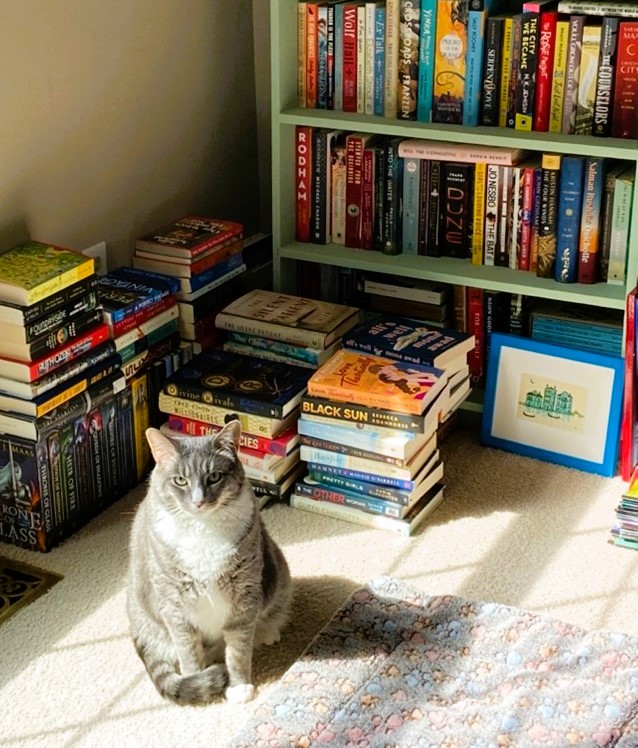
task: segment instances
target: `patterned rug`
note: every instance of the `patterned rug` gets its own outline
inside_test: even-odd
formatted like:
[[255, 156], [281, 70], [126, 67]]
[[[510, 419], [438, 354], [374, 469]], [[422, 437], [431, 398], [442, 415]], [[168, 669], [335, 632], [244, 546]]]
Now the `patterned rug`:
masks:
[[0, 625], [23, 607], [50, 589], [57, 581], [62, 580], [61, 576], [35, 567], [0, 556]]
[[430, 597], [398, 580], [384, 577], [355, 592], [277, 684], [251, 705], [247, 705], [247, 722], [230, 744], [233, 748], [272, 748], [318, 746], [452, 748], [551, 747], [638, 746], [638, 638], [606, 631], [591, 631], [508, 606], [464, 600], [453, 596]]

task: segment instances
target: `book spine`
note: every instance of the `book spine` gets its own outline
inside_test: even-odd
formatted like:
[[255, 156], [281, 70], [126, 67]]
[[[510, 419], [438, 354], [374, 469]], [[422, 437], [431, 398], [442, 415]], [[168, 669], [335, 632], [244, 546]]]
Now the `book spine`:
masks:
[[148, 379], [147, 372], [143, 371], [130, 378], [130, 382], [132, 406], [132, 422], [134, 445], [135, 468], [138, 481], [142, 481], [151, 466], [152, 460], [149, 446], [144, 433], [149, 426]]
[[440, 223], [439, 219], [440, 211], [440, 200], [441, 178], [442, 162], [438, 160], [431, 160], [429, 167], [429, 193], [427, 199], [427, 230], [425, 244], [425, 254], [429, 256], [441, 256], [441, 252], [439, 232]]
[[61, 309], [78, 303], [81, 299], [97, 292], [97, 275], [91, 275], [73, 284], [54, 293], [40, 301], [28, 306], [8, 303], [0, 303], [0, 315], [2, 320], [10, 324], [25, 326], [40, 320], [47, 315], [52, 314]]
[[[316, 450], [323, 452], [329, 452], [335, 455], [341, 455], [347, 457], [353, 457], [383, 464], [394, 465], [398, 467], [403, 467], [405, 463], [404, 459], [374, 451], [365, 449], [353, 445], [330, 441], [319, 437], [302, 434], [300, 440], [301, 447], [307, 447], [316, 454]], [[320, 462], [316, 458], [314, 462]]]
[[105, 459], [105, 470], [108, 480], [109, 489], [105, 504], [109, 505], [123, 495], [124, 478], [120, 475], [121, 467], [119, 462], [118, 445], [116, 400], [114, 396], [102, 403], [101, 410], [103, 441], [103, 452]]
[[419, 55], [417, 97], [417, 120], [423, 122], [430, 122], [432, 117], [435, 49], [436, 27], [436, 0], [421, 0], [421, 13], [419, 29]]
[[608, 16], [602, 19], [600, 46], [592, 128], [592, 135], [599, 137], [609, 137], [611, 133], [614, 96], [614, 84], [617, 50], [618, 24], [620, 20], [616, 17]]
[[485, 51], [483, 59], [482, 82], [480, 93], [480, 125], [497, 126], [499, 122], [499, 109], [500, 89], [504, 18], [492, 16], [487, 16], [485, 32]]
[[627, 171], [616, 178], [615, 183], [612, 214], [612, 224], [609, 254], [609, 268], [607, 282], [624, 286], [626, 282], [626, 270], [630, 220], [631, 216], [635, 177], [635, 173]]
[[534, 102], [533, 131], [548, 131], [550, 122], [550, 109], [553, 83], [552, 74], [554, 67], [554, 61], [556, 42], [556, 30], [558, 15], [556, 11], [551, 10], [541, 13], [540, 21], [536, 78], [536, 90]]
[[398, 148], [398, 139], [390, 139], [383, 143], [384, 158], [383, 158], [385, 170], [384, 175], [383, 243], [382, 254], [393, 255], [400, 254], [402, 249], [401, 226], [402, 228], [401, 200], [403, 159], [399, 157]]
[[452, 144], [443, 142], [418, 139], [405, 139], [400, 142], [398, 154], [402, 157], [412, 157], [450, 162], [470, 163], [483, 162], [511, 166], [518, 162], [522, 156], [526, 155], [526, 151], [515, 148], [497, 147], [457, 143]]
[[133, 427], [133, 407], [131, 386], [127, 386], [116, 395], [116, 402], [118, 426], [118, 457], [121, 468], [120, 473], [124, 481], [123, 489], [127, 490], [137, 484], [137, 470], [135, 460], [135, 443]]
[[405, 158], [403, 165], [402, 228], [402, 239], [403, 253], [417, 255], [419, 250], [419, 208], [420, 198], [419, 193], [421, 177], [420, 172], [421, 160], [413, 158]]
[[496, 264], [496, 254], [498, 245], [501, 185], [501, 169], [500, 165], [488, 163], [486, 168], [485, 191], [485, 216], [483, 249], [483, 264], [491, 266]]
[[310, 217], [311, 223], [311, 241], [316, 244], [326, 244], [329, 240], [327, 212], [328, 208], [328, 187], [327, 176], [330, 159], [328, 151], [329, 145], [329, 131], [323, 128], [312, 128], [312, 180]]
[[[69, 304], [47, 313], [43, 316], [30, 322], [26, 322], [22, 325], [24, 328], [24, 340], [28, 343], [48, 333], [58, 330], [67, 323], [95, 309], [98, 305], [98, 300], [97, 291], [95, 290]], [[99, 315], [99, 321], [102, 321], [102, 315], [100, 310]]]
[[345, 241], [346, 209], [346, 158], [345, 137], [342, 133], [336, 138], [331, 154], [331, 173], [330, 230], [332, 243], [344, 245]]
[[517, 95], [519, 75], [519, 69], [521, 58], [522, 30], [523, 30], [523, 13], [518, 13], [512, 19], [512, 27], [510, 61], [511, 69], [509, 77], [509, 82], [507, 96], [507, 104], [506, 127], [511, 128], [515, 128], [516, 122], [516, 113]]
[[72, 268], [68, 269], [30, 289], [24, 293], [24, 306], [30, 306], [36, 303], [44, 301], [47, 297], [64, 289], [65, 289], [95, 273], [95, 266], [93, 258], [86, 257], [87, 262]]
[[485, 5], [485, 0], [477, 0], [469, 5], [467, 26], [466, 67], [462, 120], [463, 126], [478, 126], [481, 104], [481, 92], [484, 80], [483, 75], [484, 50], [485, 46], [485, 31], [487, 12]]
[[441, 288], [430, 288], [418, 286], [404, 285], [402, 282], [395, 285], [391, 282], [383, 281], [372, 278], [364, 277], [364, 291], [367, 293], [381, 295], [403, 300], [410, 300], [435, 305], [439, 305], [445, 302], [447, 298], [447, 292]]
[[618, 39], [618, 48], [615, 81], [613, 115], [611, 133], [613, 137], [637, 139], [638, 135], [638, 20], [624, 21], [619, 22]]
[[522, 194], [522, 208], [520, 222], [520, 246], [518, 268], [526, 271], [530, 269], [530, 248], [532, 224], [534, 194], [535, 166], [526, 166], [523, 170], [522, 183], [523, 181]]
[[593, 125], [595, 100], [600, 51], [601, 35], [601, 27], [588, 24], [584, 24], [581, 48], [581, 60], [576, 112], [575, 133], [583, 135], [591, 135]]
[[501, 61], [499, 87], [499, 101], [498, 127], [507, 127], [507, 122], [510, 82], [513, 73], [512, 62], [512, 43], [514, 26], [513, 17], [505, 17], [503, 23], [501, 51]]
[[417, 120], [419, 49], [421, 0], [400, 0], [399, 37], [398, 57], [397, 114], [398, 118], [404, 120]]
[[306, 7], [306, 106], [313, 109], [317, 107], [318, 98], [317, 93], [318, 49], [317, 45], [318, 37], [318, 28], [317, 24], [318, 18], [318, 3], [307, 1]]
[[604, 181], [605, 159], [600, 157], [589, 157], [586, 162], [584, 178], [582, 210], [578, 254], [578, 263], [577, 282], [582, 283], [594, 283], [598, 281], [598, 258], [602, 196]]
[[520, 265], [521, 255], [522, 225], [523, 199], [523, 186], [524, 166], [515, 166], [512, 170], [513, 177], [512, 194], [512, 203], [510, 216], [509, 235], [509, 267], [513, 269], [519, 269]]
[[397, 118], [397, 86], [399, 63], [399, 44], [400, 26], [401, 0], [386, 0], [385, 57], [384, 102], [384, 117], [393, 119]]
[[418, 192], [419, 196], [418, 213], [418, 244], [417, 255], [427, 255], [427, 246], [429, 227], [429, 204], [430, 182], [430, 171], [432, 162], [428, 160], [420, 160], [419, 171], [419, 188]]
[[549, 112], [549, 132], [558, 133], [562, 132], [562, 122], [565, 93], [570, 26], [569, 21], [560, 19], [556, 23], [556, 37], [551, 84], [551, 92]]
[[375, 8], [374, 60], [374, 82], [373, 105], [373, 114], [377, 116], [384, 116], [384, 97], [385, 75], [385, 36], [386, 10], [384, 4], [377, 4]]
[[498, 216], [499, 225], [498, 234], [498, 241], [495, 260], [495, 265], [505, 267], [509, 266], [510, 262], [510, 257], [512, 210], [513, 174], [513, 167], [505, 166], [499, 167], [500, 173], [499, 211]]
[[466, 332], [468, 329], [468, 308], [467, 287], [460, 284], [454, 284], [453, 287], [454, 309], [454, 328], [460, 332]]
[[535, 98], [536, 74], [538, 51], [540, 13], [531, 13], [525, 12], [523, 16], [521, 30], [521, 38], [516, 95], [515, 129], [530, 132], [532, 129]]
[[314, 470], [309, 473], [310, 479], [326, 486], [334, 487], [338, 490], [343, 490], [350, 491], [397, 504], [405, 506], [409, 504], [411, 499], [410, 492], [397, 489], [391, 487], [346, 477], [338, 474], [328, 473], [318, 470]]
[[557, 244], [554, 277], [556, 281], [567, 283], [576, 282], [577, 278], [578, 247], [579, 243], [584, 167], [584, 157], [576, 156], [564, 156], [561, 163], [557, 225]]
[[206, 287], [209, 283], [225, 275], [230, 271], [243, 265], [243, 258], [241, 253], [236, 253], [217, 263], [206, 271], [188, 278], [180, 278], [181, 289], [180, 293], [188, 294], [196, 292], [201, 289]]
[[363, 170], [363, 154], [366, 143], [366, 136], [353, 133], [346, 136], [346, 213], [345, 236], [345, 246], [353, 248], [362, 248], [362, 226]]
[[158, 315], [166, 311], [176, 305], [176, 300], [174, 296], [166, 296], [158, 302], [124, 318], [113, 324], [109, 324], [109, 329], [111, 337], [116, 338], [138, 327]]
[[531, 223], [529, 261], [529, 269], [532, 273], [537, 271], [540, 223], [541, 209], [542, 177], [543, 170], [540, 165], [534, 169], [533, 182], [532, 218]]
[[562, 158], [560, 155], [544, 153], [542, 157], [541, 174], [540, 221], [538, 239], [538, 253], [536, 271], [537, 277], [553, 278], [556, 258], [558, 202], [559, 198], [559, 178]]
[[607, 282], [609, 270], [609, 258], [611, 238], [612, 222], [613, 203], [616, 178], [621, 172], [623, 167], [618, 165], [606, 172], [604, 183], [604, 191], [602, 199], [602, 208], [600, 224], [599, 274], [600, 282]]
[[365, 103], [366, 65], [366, 14], [365, 1], [357, 6], [357, 57], [356, 80], [356, 111], [359, 115], [364, 113]]
[[426, 415], [417, 416], [396, 411], [381, 409], [354, 403], [345, 403], [333, 401], [324, 398], [307, 395], [302, 398], [301, 405], [301, 414], [320, 416], [347, 423], [368, 425], [402, 431], [411, 431], [417, 433], [425, 433], [428, 423]]
[[297, 5], [297, 103], [298, 107], [305, 108], [307, 104], [306, 93], [306, 68], [307, 64], [306, 57], [306, 47], [307, 31], [306, 24], [307, 4], [306, 0], [298, 0]]
[[343, 29], [344, 7], [344, 3], [336, 3], [334, 6], [334, 49], [333, 92], [332, 90], [333, 103], [332, 108], [336, 111], [343, 111]]
[[55, 331], [49, 332], [23, 345], [18, 344], [19, 350], [15, 350], [11, 343], [4, 345], [0, 344], [0, 350], [4, 348], [7, 354], [21, 360], [28, 360], [33, 361], [59, 350], [61, 345], [65, 345], [68, 341], [75, 340], [102, 323], [102, 313], [100, 308], [88, 312], [64, 324], [59, 325]]
[[328, 109], [328, 74], [327, 41], [328, 6], [320, 2], [317, 6], [317, 14], [316, 18], [317, 28], [317, 36], [316, 41], [317, 47], [316, 56], [317, 54], [316, 67], [317, 93], [316, 108], [321, 109]]
[[467, 294], [468, 332], [474, 336], [475, 342], [474, 348], [468, 353], [468, 362], [470, 373], [470, 379], [473, 387], [481, 386], [484, 381], [484, 354], [485, 342], [484, 311], [483, 290], [478, 288], [468, 287]]
[[[432, 122], [462, 125], [466, 71], [467, 30], [467, 14], [457, 14], [457, 3], [452, 0], [439, 0], [437, 7], [433, 102]], [[445, 55], [444, 50], [449, 47], [454, 48], [456, 54], [452, 56]], [[443, 45], [442, 39], [447, 40]]]
[[569, 22], [569, 33], [567, 53], [567, 61], [561, 130], [562, 134], [575, 134], [576, 115], [580, 69], [581, 48], [585, 17], [581, 15], [571, 15]]
[[620, 441], [620, 463], [622, 480], [628, 482], [631, 478], [635, 466], [634, 455], [634, 448], [636, 413], [636, 309], [638, 288], [634, 288], [627, 294], [625, 306], [625, 321], [624, 340], [625, 344], [623, 392]]
[[366, 147], [363, 152], [362, 175], [361, 227], [361, 249], [373, 250], [374, 234], [374, 203], [375, 197], [374, 193], [375, 183], [375, 154], [374, 147]]
[[357, 109], [357, 40], [358, 32], [357, 3], [346, 3], [343, 7], [343, 72], [342, 105], [344, 112], [356, 113]]
[[638, 16], [638, 4], [630, 2], [585, 2], [581, 0], [570, 2], [567, 0], [561, 0], [558, 5], [558, 13], [579, 13], [587, 15], [601, 15], [605, 16], [609, 15], [634, 18]]
[[443, 166], [441, 197], [441, 224], [439, 232], [439, 242], [443, 256], [466, 258], [470, 256], [471, 222], [470, 206], [471, 202], [472, 170], [472, 165], [452, 162], [445, 162]]
[[72, 342], [29, 364], [25, 365], [29, 372], [31, 381], [56, 370], [65, 364], [81, 356], [109, 338], [108, 326], [102, 323], [97, 325], [87, 332], [75, 338]]
[[[363, 425], [356, 429], [339, 423], [332, 424], [326, 420], [312, 420], [307, 416], [299, 419], [298, 424], [298, 431], [301, 436], [313, 438], [327, 444], [356, 448], [364, 451], [371, 455], [375, 454], [402, 461], [405, 459], [406, 445], [413, 440], [414, 435], [407, 432], [388, 432], [387, 437], [384, 430], [372, 429]], [[311, 446], [318, 446], [318, 444], [307, 443]], [[332, 446], [320, 448], [332, 449]]]
[[339, 491], [322, 486], [298, 482], [295, 486], [295, 494], [315, 500], [352, 507], [368, 512], [398, 518], [402, 518], [404, 512], [400, 506], [364, 495], [345, 491]]
[[367, 472], [359, 470], [319, 463], [310, 462], [307, 466], [309, 472], [315, 472], [319, 471], [329, 474], [337, 475], [356, 480], [360, 480], [409, 492], [414, 490], [418, 484], [414, 481], [410, 479], [403, 479], [385, 475], [378, 472]]
[[364, 103], [363, 110], [365, 114], [374, 115], [375, 80], [376, 62], [375, 63], [376, 18], [377, 2], [374, 0], [367, 0], [365, 4], [365, 20], [364, 24], [365, 42], [365, 69], [364, 92]]

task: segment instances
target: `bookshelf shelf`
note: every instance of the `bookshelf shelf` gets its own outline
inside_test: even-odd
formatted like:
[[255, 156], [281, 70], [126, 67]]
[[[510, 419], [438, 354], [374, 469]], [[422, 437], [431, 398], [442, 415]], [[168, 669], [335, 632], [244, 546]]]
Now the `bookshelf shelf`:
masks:
[[[598, 284], [563, 284], [550, 279], [538, 278], [532, 273], [500, 267], [474, 265], [468, 260], [401, 255], [396, 256], [335, 245], [304, 244], [295, 241], [295, 126], [304, 125], [393, 136], [445, 141], [451, 143], [480, 143], [484, 145], [524, 148], [531, 151], [588, 156], [594, 155], [627, 161], [638, 167], [638, 142], [634, 140], [567, 135], [543, 132], [530, 132], [494, 127], [468, 127], [399, 120], [337, 111], [297, 108], [297, 57], [296, 0], [271, 0], [272, 145], [273, 225], [273, 276], [275, 289], [294, 293], [296, 286], [295, 262], [306, 261], [478, 287], [488, 290], [525, 294], [532, 297], [553, 299], [611, 309], [624, 309], [626, 294], [635, 286], [638, 273], [638, 189], [634, 190], [627, 265], [626, 285]], [[511, 9], [520, 9], [520, 3], [511, 2]]]

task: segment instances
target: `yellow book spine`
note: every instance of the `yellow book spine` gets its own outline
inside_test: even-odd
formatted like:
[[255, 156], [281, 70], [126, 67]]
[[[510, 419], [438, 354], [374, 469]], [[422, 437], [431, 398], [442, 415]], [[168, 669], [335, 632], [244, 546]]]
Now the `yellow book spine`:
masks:
[[582, 38], [580, 74], [577, 98], [576, 125], [575, 134], [591, 135], [592, 131], [596, 93], [601, 36], [601, 27], [585, 25]]
[[511, 68], [511, 53], [512, 31], [513, 23], [512, 18], [504, 18], [502, 45], [502, 61], [499, 100], [499, 127], [507, 127], [508, 96]]
[[485, 185], [487, 165], [485, 162], [479, 162], [475, 164], [474, 183], [473, 212], [473, 222], [471, 252], [471, 260], [472, 264], [483, 265], [483, 241], [485, 218]]
[[466, 68], [466, 55], [468, 34], [467, 29], [467, 22], [458, 17], [456, 10], [458, 3], [453, 0], [439, 0], [437, 7], [436, 32], [434, 63], [433, 110], [432, 122], [462, 124]]
[[569, 21], [557, 21], [556, 34], [555, 49], [550, 107], [549, 132], [560, 133], [562, 124], [563, 101], [564, 97], [569, 34]]
[[73, 397], [87, 389], [87, 380], [84, 380], [76, 383], [65, 390], [59, 393], [54, 397], [36, 406], [36, 417], [40, 417], [53, 410], [69, 400]]
[[150, 449], [145, 434], [146, 430], [149, 426], [148, 395], [147, 377], [146, 372], [130, 380], [131, 388], [133, 423], [133, 431], [135, 447], [135, 461], [138, 480], [143, 480], [151, 465], [151, 458]]
[[385, 54], [384, 93], [384, 117], [393, 119], [397, 119], [397, 89], [399, 53], [400, 0], [386, 0]]
[[94, 262], [88, 262], [70, 269], [30, 289], [27, 293], [26, 305], [29, 306], [40, 301], [57, 292], [77, 282], [82, 280], [95, 272], [94, 267]]

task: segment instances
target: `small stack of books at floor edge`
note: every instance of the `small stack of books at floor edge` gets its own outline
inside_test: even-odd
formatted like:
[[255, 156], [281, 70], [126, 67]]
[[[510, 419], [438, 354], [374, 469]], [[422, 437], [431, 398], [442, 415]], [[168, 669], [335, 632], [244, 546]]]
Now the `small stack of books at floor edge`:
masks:
[[0, 254], [0, 319], [3, 323], [0, 357], [0, 539], [31, 550], [48, 551], [133, 486], [135, 474], [128, 461], [133, 450], [128, 423], [130, 416], [130, 392], [120, 368], [121, 362], [103, 316], [94, 259], [68, 248], [31, 240]]
[[616, 509], [616, 523], [611, 529], [611, 541], [614, 545], [635, 550], [638, 550], [638, 467], [635, 467], [628, 486], [624, 492]]
[[257, 359], [217, 348], [211, 348], [196, 355], [176, 373], [167, 379], [159, 398], [159, 409], [169, 417], [162, 429], [167, 435], [200, 436], [217, 433], [232, 418], [239, 420], [242, 427], [241, 443], [238, 455], [261, 507], [271, 500], [286, 498], [294, 482], [301, 474], [299, 439], [296, 427], [300, 401], [306, 391], [307, 380], [311, 373], [308, 369], [280, 362]]
[[138, 269], [167, 275], [177, 282], [178, 318], [181, 338], [192, 342], [196, 353], [221, 343], [222, 339], [215, 325], [215, 319], [219, 310], [242, 292], [241, 276], [246, 272], [246, 266], [243, 256], [243, 225], [235, 221], [188, 215], [155, 231], [136, 239], [132, 265]]
[[308, 463], [308, 476], [297, 484], [289, 502], [294, 507], [360, 524], [410, 535], [443, 499], [443, 469], [437, 435], [441, 423], [450, 418], [469, 391], [468, 353], [475, 343], [472, 335], [425, 325], [406, 318], [383, 316], [363, 323], [343, 336], [341, 349], [316, 371], [308, 381], [308, 395], [302, 398], [299, 425], [302, 459]]

